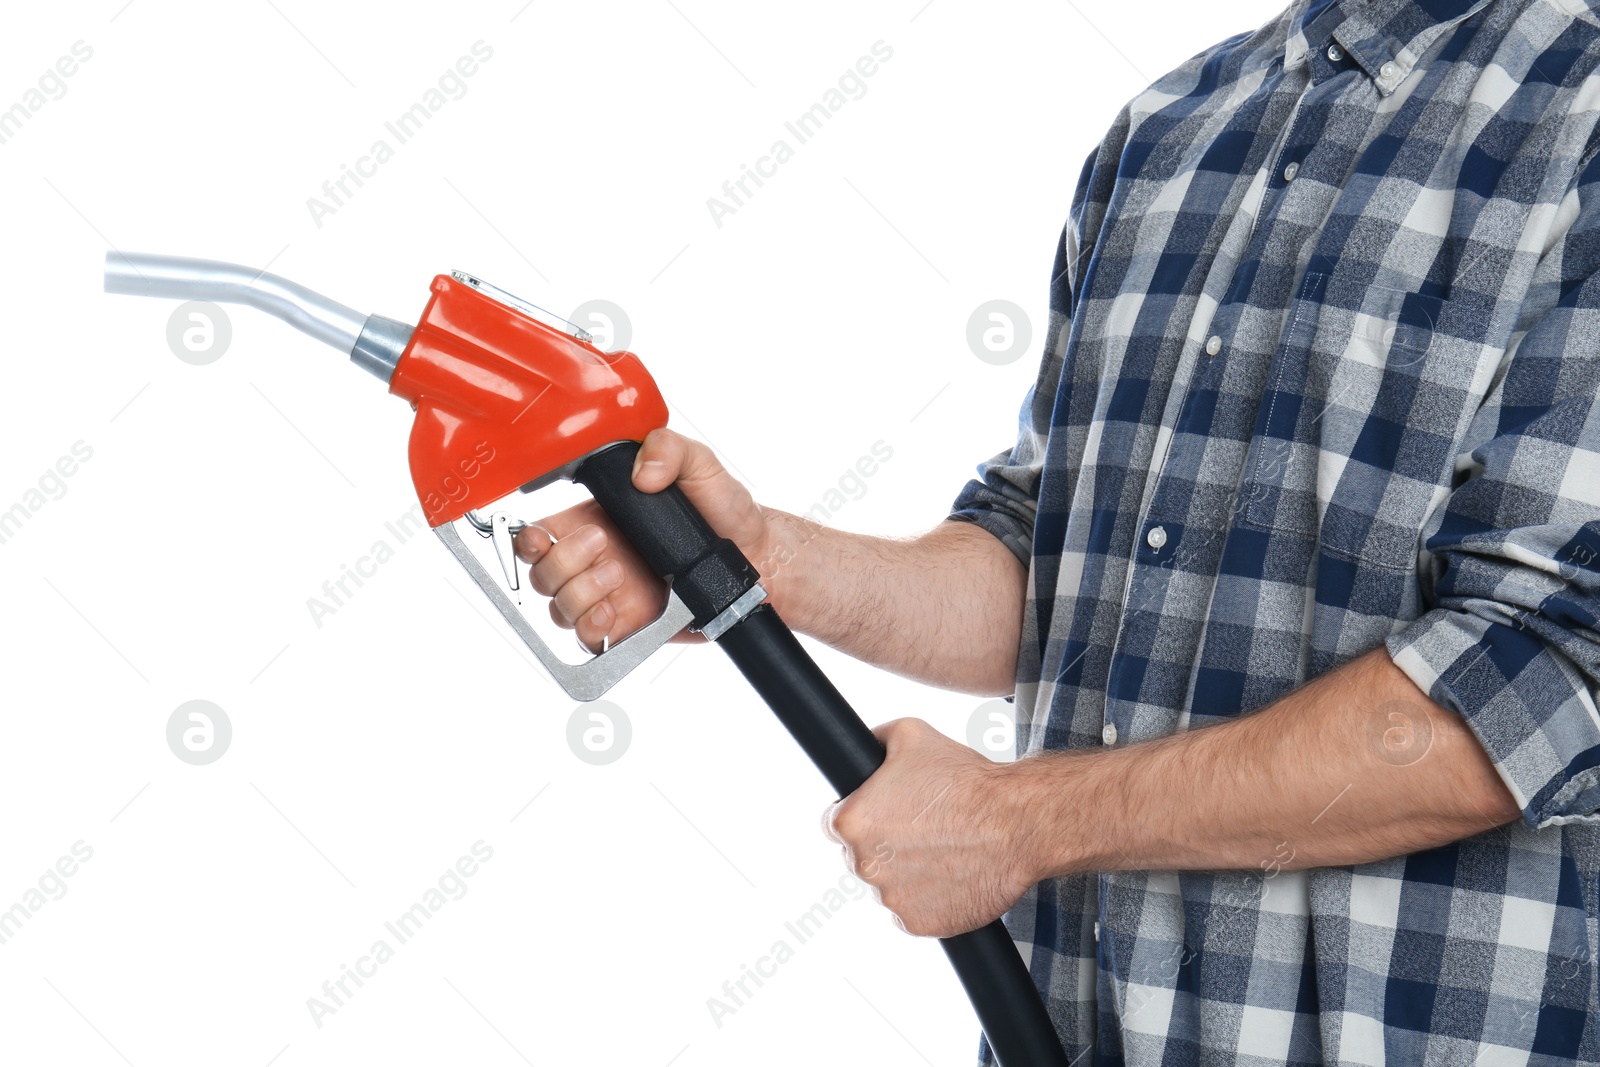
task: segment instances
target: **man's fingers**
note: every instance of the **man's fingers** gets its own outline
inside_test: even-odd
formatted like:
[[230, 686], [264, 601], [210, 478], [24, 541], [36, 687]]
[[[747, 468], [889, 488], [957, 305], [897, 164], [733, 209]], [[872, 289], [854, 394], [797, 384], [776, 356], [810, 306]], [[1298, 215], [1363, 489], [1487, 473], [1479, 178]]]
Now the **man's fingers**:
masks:
[[633, 467], [633, 481], [636, 488], [646, 492], [658, 492], [674, 482], [682, 468], [685, 449], [688, 441], [671, 430], [658, 429], [650, 432], [642, 442]]
[[[606, 533], [597, 526], [590, 525], [582, 527], [557, 540], [540, 554], [530, 569], [530, 581], [536, 592], [545, 596], [555, 596], [571, 581], [592, 566], [607, 544]], [[568, 611], [574, 606], [569, 597]]]
[[603, 651], [606, 646], [606, 640], [616, 622], [616, 612], [608, 601], [602, 600], [580, 618], [575, 628], [576, 634], [585, 647], [594, 652]]
[[873, 733], [891, 754], [900, 749], [927, 742], [939, 736], [938, 731], [924, 720], [914, 717], [902, 717], [881, 724], [871, 729]]
[[693, 483], [725, 475], [726, 471], [707, 445], [663, 428], [651, 432], [642, 443], [635, 463], [633, 480], [636, 487], [647, 492], [657, 492], [674, 482]]
[[823, 811], [821, 821], [821, 826], [824, 834], [831, 840], [843, 846], [844, 841], [835, 827], [835, 819], [839, 808], [843, 801], [841, 800], [827, 806]]
[[[574, 625], [600, 603], [611, 592], [619, 587], [622, 581], [622, 569], [615, 560], [605, 560], [595, 567], [583, 562], [582, 569], [561, 584], [554, 596], [554, 604], [568, 625]], [[558, 542], [546, 561], [553, 561], [562, 543]], [[571, 555], [582, 560], [582, 550]], [[542, 563], [535, 565], [535, 571], [542, 567]]]
[[523, 562], [531, 564], [536, 563], [553, 544], [555, 537], [547, 527], [539, 523], [528, 523], [518, 532], [513, 541], [516, 556]]
[[765, 525], [762, 510], [755, 503], [748, 488], [729, 473], [707, 445], [664, 428], [649, 433], [641, 446], [633, 477], [635, 487], [646, 492], [657, 492], [675, 481], [719, 533], [742, 545], [757, 544], [764, 535]]
[[581, 527], [595, 523], [599, 514], [598, 506], [591, 501], [585, 501], [525, 526], [515, 539], [514, 544], [519, 558], [528, 563], [534, 563], [552, 541], [558, 541]]

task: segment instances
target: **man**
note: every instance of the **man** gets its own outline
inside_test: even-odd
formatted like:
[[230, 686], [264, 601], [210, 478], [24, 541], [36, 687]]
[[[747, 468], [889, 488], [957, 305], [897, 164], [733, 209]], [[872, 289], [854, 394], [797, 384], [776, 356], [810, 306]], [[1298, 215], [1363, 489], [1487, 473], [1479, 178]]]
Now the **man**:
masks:
[[[880, 727], [889, 759], [859, 791], [828, 811], [827, 828], [909, 933], [952, 935], [1006, 914], [1074, 1062], [1146, 1064], [1600, 1064], [1595, 963], [1600, 854], [1600, 161], [1600, 17], [1578, 0], [1301, 0], [1270, 24], [1199, 54], [1130, 103], [1084, 170], [1056, 265], [1048, 345], [1013, 448], [984, 463], [938, 528], [904, 541], [837, 533], [758, 506], [702, 446], [662, 430], [646, 440], [634, 481], [650, 492], [675, 481], [760, 568], [776, 609], [796, 628], [886, 669], [973, 694], [1015, 694], [1020, 761], [996, 766], [911, 718]], [[659, 609], [661, 589], [592, 507], [548, 519], [556, 543], [530, 529], [519, 544], [556, 617], [592, 648], [630, 632]]]

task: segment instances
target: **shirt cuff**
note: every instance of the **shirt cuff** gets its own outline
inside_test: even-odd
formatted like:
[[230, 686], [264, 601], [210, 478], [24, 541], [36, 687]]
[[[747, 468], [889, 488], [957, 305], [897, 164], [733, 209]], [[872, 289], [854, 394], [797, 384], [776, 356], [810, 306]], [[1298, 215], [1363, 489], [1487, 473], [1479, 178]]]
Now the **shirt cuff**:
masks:
[[1519, 620], [1511, 625], [1462, 612], [1436, 608], [1387, 639], [1386, 647], [1397, 667], [1436, 702], [1462, 716], [1522, 808], [1524, 821], [1532, 828], [1600, 820], [1600, 715], [1581, 675], [1560, 652], [1543, 642]]
[[998, 471], [1008, 458], [1010, 453], [1002, 453], [978, 468], [985, 480], [971, 479], [957, 496], [948, 519], [973, 523], [999, 539], [1018, 559], [1025, 569], [1030, 566], [1037, 504], [1028, 493], [998, 475]]

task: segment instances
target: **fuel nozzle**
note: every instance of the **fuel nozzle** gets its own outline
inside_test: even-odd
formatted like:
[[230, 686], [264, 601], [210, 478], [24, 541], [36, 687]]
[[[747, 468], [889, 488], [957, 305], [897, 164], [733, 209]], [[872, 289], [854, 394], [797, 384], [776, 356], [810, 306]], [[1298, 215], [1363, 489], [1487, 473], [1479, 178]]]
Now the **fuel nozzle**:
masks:
[[[659, 618], [584, 663], [569, 664], [552, 651], [506, 594], [519, 588], [513, 538], [522, 523], [492, 509], [499, 500], [561, 478], [583, 478], [584, 462], [600, 452], [608, 456], [604, 481], [631, 488], [631, 451], [618, 469], [616, 448], [632, 446], [668, 418], [665, 403], [643, 365], [629, 353], [606, 353], [577, 325], [463, 271], [434, 277], [430, 300], [415, 326], [377, 315], [367, 316], [287, 279], [254, 268], [197, 258], [111, 251], [105, 259], [105, 288], [108, 293], [249, 305], [349, 355], [351, 360], [386, 383], [391, 394], [410, 403], [415, 414], [408, 451], [412, 477], [426, 521], [520, 638], [569, 694], [580, 700], [596, 699], [698, 615], [673, 589]], [[501, 586], [463, 541], [456, 524], [464, 519], [492, 542], [506, 580]], [[690, 595], [708, 620], [723, 607], [713, 609]], [[678, 493], [662, 493], [662, 502], [676, 501]]]
[[295, 328], [349, 355], [354, 363], [388, 384], [414, 330], [411, 325], [379, 315], [365, 315], [292, 281], [259, 269], [212, 260], [154, 254], [108, 251], [105, 266], [105, 291], [110, 293], [249, 305], [276, 317]]
[[[460, 271], [434, 277], [427, 305], [415, 326], [356, 311], [266, 271], [193, 258], [111, 252], [106, 259], [107, 292], [251, 305], [342, 351], [379, 379], [415, 412], [408, 449], [412, 478], [428, 524], [523, 642], [570, 696], [583, 702], [596, 699], [687, 625], [721, 646], [842, 796], [856, 790], [885, 759], [885, 749], [765, 601], [757, 569], [731, 541], [718, 535], [676, 484], [648, 494], [631, 482], [640, 441], [667, 422], [667, 403], [643, 364], [630, 352], [602, 352], [583, 329]], [[668, 586], [660, 616], [584, 663], [569, 664], [551, 650], [506, 593], [516, 587], [511, 517], [480, 512], [495, 502], [565, 477], [585, 487], [626, 540]], [[1003, 1067], [1069, 1067], [1053, 1022], [1009, 933], [998, 919], [943, 943]], [[456, 527], [464, 518], [493, 541], [508, 581], [502, 585], [464, 543]]]

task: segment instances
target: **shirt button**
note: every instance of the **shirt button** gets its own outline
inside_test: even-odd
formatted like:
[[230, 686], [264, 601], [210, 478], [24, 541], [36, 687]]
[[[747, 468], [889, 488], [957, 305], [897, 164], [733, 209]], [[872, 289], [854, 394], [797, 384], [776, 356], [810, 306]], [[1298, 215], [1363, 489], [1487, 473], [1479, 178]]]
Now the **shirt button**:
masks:
[[1100, 939], [1100, 923], [1097, 919], [1093, 925], [1093, 939], [1098, 943]]
[[1391, 62], [1387, 62], [1382, 64], [1379, 70], [1379, 77], [1385, 80], [1390, 80], [1397, 74], [1397, 67]]
[[1331, 61], [1336, 63], [1341, 61], [1344, 54], [1336, 43], [1330, 45], [1326, 52], [1327, 58]]
[[1162, 526], [1154, 526], [1147, 532], [1146, 541], [1150, 548], [1160, 550], [1167, 542], [1167, 534]]
[[1103, 726], [1102, 735], [1102, 739], [1105, 745], [1112, 746], [1116, 744], [1118, 732], [1114, 723], [1108, 722]]
[[1210, 356], [1215, 356], [1220, 352], [1222, 345], [1222, 340], [1219, 335], [1212, 335], [1207, 341], [1205, 347], [1206, 354]]
[[1299, 166], [1297, 162], [1291, 162], [1284, 168], [1283, 175], [1285, 182], [1293, 181], [1298, 174]]

